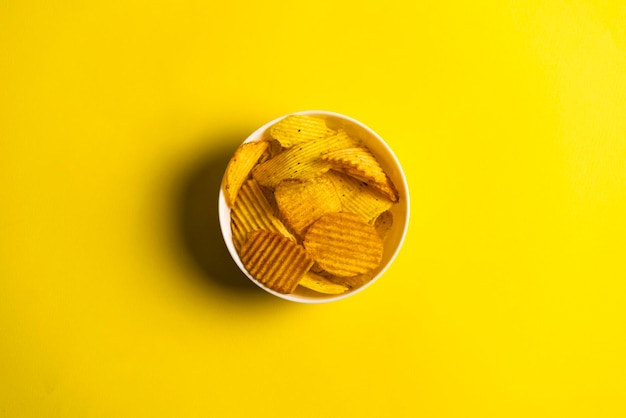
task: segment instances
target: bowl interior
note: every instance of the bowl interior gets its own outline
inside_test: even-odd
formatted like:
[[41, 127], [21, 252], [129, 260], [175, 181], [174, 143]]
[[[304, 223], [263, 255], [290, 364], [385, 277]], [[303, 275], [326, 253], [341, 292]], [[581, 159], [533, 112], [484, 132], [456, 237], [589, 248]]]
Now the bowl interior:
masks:
[[[398, 190], [399, 200], [390, 210], [393, 216], [393, 223], [385, 241], [384, 251], [381, 263], [374, 272], [374, 277], [368, 283], [361, 287], [340, 295], [324, 295], [299, 286], [293, 294], [281, 294], [265, 287], [251, 276], [245, 268], [234, 246], [230, 224], [230, 209], [226, 203], [225, 197], [221, 189], [219, 195], [219, 218], [221, 230], [228, 250], [235, 262], [246, 276], [265, 291], [287, 300], [304, 303], [317, 303], [328, 302], [345, 298], [363, 290], [373, 284], [385, 271], [391, 264], [398, 252], [403, 242], [408, 226], [410, 203], [408, 188], [405, 176], [398, 160], [387, 144], [373, 131], [361, 123], [349, 117], [332, 112], [322, 111], [303, 111], [292, 114], [302, 114], [315, 115], [325, 118], [328, 126], [334, 129], [341, 128], [362, 141], [375, 156]], [[270, 127], [288, 114], [267, 123], [250, 135], [244, 142], [260, 140], [267, 134]]]

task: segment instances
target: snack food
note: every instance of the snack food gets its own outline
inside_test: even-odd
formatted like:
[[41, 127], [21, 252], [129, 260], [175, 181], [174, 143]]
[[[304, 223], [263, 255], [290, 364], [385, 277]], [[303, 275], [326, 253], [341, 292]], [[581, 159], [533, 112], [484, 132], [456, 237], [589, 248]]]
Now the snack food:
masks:
[[363, 147], [336, 150], [328, 153], [322, 156], [322, 160], [329, 162], [333, 169], [344, 172], [354, 178], [362, 181], [373, 187], [390, 198], [390, 200], [395, 202], [398, 198], [398, 193], [393, 184], [378, 162], [368, 149]]
[[338, 295], [347, 292], [350, 288], [350, 286], [335, 283], [327, 279], [322, 276], [311, 271], [309, 271], [299, 280], [299, 285], [317, 292], [329, 295]]
[[329, 152], [353, 146], [357, 143], [344, 131], [340, 131], [327, 137], [314, 139], [301, 143], [286, 149], [274, 157], [256, 166], [252, 171], [253, 177], [262, 185], [268, 187], [276, 187], [282, 180], [303, 180], [315, 177], [331, 169], [332, 165], [330, 162], [324, 161], [321, 157]]
[[374, 227], [366, 222], [358, 215], [348, 212], [329, 213], [322, 216], [310, 226], [304, 239], [304, 246], [313, 257], [319, 267], [332, 275], [339, 277], [352, 277], [370, 272], [380, 263], [383, 251], [383, 242]]
[[243, 144], [238, 148], [233, 156], [229, 161], [223, 183], [224, 192], [228, 206], [232, 208], [235, 203], [240, 188], [248, 176], [249, 172], [263, 154], [267, 149], [270, 143], [269, 141], [256, 141]]
[[327, 127], [326, 123], [323, 118], [307, 115], [297, 115], [297, 114], [285, 118], [273, 125], [270, 129], [270, 136], [275, 139], [285, 148], [289, 148], [294, 145], [311, 140], [325, 138], [331, 136], [337, 132]]
[[240, 187], [239, 198], [236, 202], [231, 211], [231, 226], [233, 234], [233, 242], [238, 251], [243, 243], [246, 239], [248, 233], [258, 230], [265, 230], [279, 233], [295, 241], [295, 238], [289, 232], [280, 220], [274, 214], [274, 210], [266, 199], [265, 195], [254, 179], [249, 179]]
[[241, 249], [241, 258], [246, 268], [259, 282], [280, 293], [289, 293], [293, 292], [303, 276], [312, 266], [313, 260], [304, 248], [293, 241], [278, 233], [262, 230], [257, 230], [248, 234], [247, 238]]
[[345, 174], [332, 170], [325, 174], [333, 183], [342, 207], [342, 211], [358, 214], [363, 217], [366, 221], [371, 222], [375, 220], [379, 215], [391, 208], [394, 202], [382, 196], [367, 183], [356, 179]]
[[[245, 166], [244, 178], [234, 198], [227, 200], [229, 211], [233, 245], [247, 273], [263, 286], [281, 294], [290, 294], [299, 288], [322, 295], [341, 295], [364, 285], [377, 275], [384, 252], [384, 242], [393, 223], [393, 206], [398, 204], [401, 196], [391, 180], [354, 126], [332, 124], [322, 116], [296, 114], [282, 119], [265, 128], [255, 141], [243, 143], [266, 142], [260, 155], [250, 155], [254, 162]], [[244, 172], [242, 163], [227, 165]], [[232, 176], [228, 168], [224, 178], [238, 178], [242, 173]]]
[[274, 194], [280, 215], [291, 228], [298, 236], [303, 237], [308, 227], [321, 216], [327, 213], [338, 212], [342, 210], [341, 201], [337, 193], [333, 182], [326, 176], [321, 175], [311, 179], [301, 181], [293, 180], [286, 180], [280, 183], [275, 189]]

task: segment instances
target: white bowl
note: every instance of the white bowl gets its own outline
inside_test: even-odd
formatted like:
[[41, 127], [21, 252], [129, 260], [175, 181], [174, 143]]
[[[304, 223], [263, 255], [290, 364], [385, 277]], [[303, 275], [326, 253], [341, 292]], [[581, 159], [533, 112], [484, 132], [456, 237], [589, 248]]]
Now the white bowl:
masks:
[[[251, 276], [245, 268], [234, 246], [230, 222], [230, 209], [227, 204], [221, 188], [219, 194], [219, 218], [222, 234], [229, 252], [236, 263], [244, 274], [254, 283], [266, 291], [280, 298], [295, 302], [306, 303], [320, 303], [340, 300], [362, 291], [370, 286], [380, 278], [391, 264], [401, 248], [408, 228], [410, 205], [408, 186], [404, 173], [398, 160], [391, 149], [378, 134], [360, 122], [349, 117], [333, 112], [312, 110], [291, 113], [296, 114], [316, 115], [325, 118], [329, 127], [334, 128], [341, 127], [361, 140], [375, 156], [398, 190], [399, 196], [398, 202], [392, 206], [393, 224], [386, 238], [382, 261], [375, 271], [374, 277], [365, 285], [340, 295], [324, 295], [299, 286], [293, 294], [282, 294], [266, 287]], [[260, 127], [246, 139], [243, 143], [259, 140], [265, 137], [267, 129], [288, 115], [284, 115]]]

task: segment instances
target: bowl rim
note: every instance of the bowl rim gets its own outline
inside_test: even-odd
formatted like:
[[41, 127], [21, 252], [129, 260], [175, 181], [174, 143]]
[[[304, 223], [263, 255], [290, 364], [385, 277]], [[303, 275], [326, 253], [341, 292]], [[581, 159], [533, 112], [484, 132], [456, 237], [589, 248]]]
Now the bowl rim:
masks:
[[337, 112], [322, 110], [302, 110], [282, 115], [264, 124], [252, 132], [240, 145], [260, 139], [269, 127], [288, 116], [295, 115], [318, 115], [340, 119], [355, 125], [368, 132], [384, 148], [387, 155], [397, 169], [395, 175], [401, 179], [400, 184], [395, 184], [404, 201], [405, 212], [404, 223], [397, 244], [389, 256], [387, 261], [373, 278], [363, 285], [355, 289], [339, 295], [322, 295], [318, 297], [309, 297], [304, 295], [279, 293], [265, 286], [249, 274], [242, 262], [234, 246], [230, 222], [230, 209], [226, 203], [223, 191], [223, 178], [219, 188], [218, 203], [218, 216], [223, 239], [230, 255], [244, 275], [260, 288], [273, 295], [288, 301], [307, 304], [319, 304], [342, 300], [360, 293], [382, 277], [395, 260], [404, 243], [408, 230], [410, 215], [410, 198], [407, 179], [398, 158], [393, 151], [380, 135], [363, 123], [353, 118]]

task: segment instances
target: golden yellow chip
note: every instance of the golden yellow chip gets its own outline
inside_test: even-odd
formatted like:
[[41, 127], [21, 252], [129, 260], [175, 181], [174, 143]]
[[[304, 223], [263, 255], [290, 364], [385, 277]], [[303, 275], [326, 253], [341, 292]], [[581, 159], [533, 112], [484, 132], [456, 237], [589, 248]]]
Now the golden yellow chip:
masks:
[[382, 260], [383, 242], [373, 226], [363, 221], [359, 215], [341, 212], [323, 215], [308, 228], [304, 240], [304, 245], [318, 265], [328, 273], [341, 277], [351, 277], [370, 272], [378, 266]]
[[332, 181], [326, 176], [321, 176], [310, 179], [301, 181], [297, 180], [286, 180], [280, 183], [276, 188], [274, 194], [279, 212], [283, 220], [291, 230], [301, 237], [303, 236], [310, 224], [326, 213], [338, 212], [341, 211], [341, 204], [334, 185]]
[[288, 294], [294, 291], [301, 279], [313, 264], [312, 258], [303, 247], [280, 234], [268, 231], [260, 230], [249, 233], [247, 238], [241, 249], [241, 260], [247, 271], [258, 281], [267, 287], [279, 293]]
[[248, 233], [257, 230], [264, 230], [276, 232], [294, 241], [296, 240], [293, 236], [276, 216], [261, 189], [254, 179], [248, 179], [241, 187], [237, 201], [231, 211], [231, 227], [234, 245], [238, 251], [246, 238]]
[[270, 128], [270, 133], [271, 137], [279, 141], [284, 148], [289, 148], [295, 145], [312, 140], [324, 138], [335, 134], [335, 131], [328, 128], [324, 119], [320, 117], [305, 115], [290, 115], [275, 124]]
[[302, 278], [299, 283], [299, 285], [311, 290], [324, 294], [336, 295], [344, 293], [351, 288], [342, 284], [334, 283], [326, 278], [312, 272], [308, 271]]
[[331, 163], [323, 160], [321, 157], [328, 152], [350, 147], [354, 147], [357, 142], [351, 138], [343, 131], [340, 131], [336, 134], [327, 138], [311, 140], [290, 148], [284, 151], [275, 157], [256, 166], [252, 171], [252, 175], [262, 186], [275, 187], [282, 181], [288, 179], [303, 179], [312, 178], [321, 174], [327, 171], [331, 168]]
[[364, 182], [355, 179], [341, 172], [331, 170], [323, 175], [331, 180], [335, 186], [339, 198], [341, 203], [342, 211], [358, 214], [364, 218], [367, 222], [371, 222], [382, 213], [390, 208], [393, 204], [390, 199], [384, 196]]
[[387, 196], [394, 202], [398, 200], [398, 193], [395, 187], [374, 156], [367, 148], [360, 147], [330, 151], [321, 157], [322, 159], [331, 163], [334, 169], [342, 171], [351, 176], [357, 179], [365, 182]]
[[237, 195], [241, 186], [248, 176], [251, 170], [257, 163], [259, 159], [269, 146], [269, 142], [264, 140], [241, 144], [238, 148], [228, 163], [223, 181], [223, 187], [225, 199], [228, 206], [232, 208], [236, 201]]

